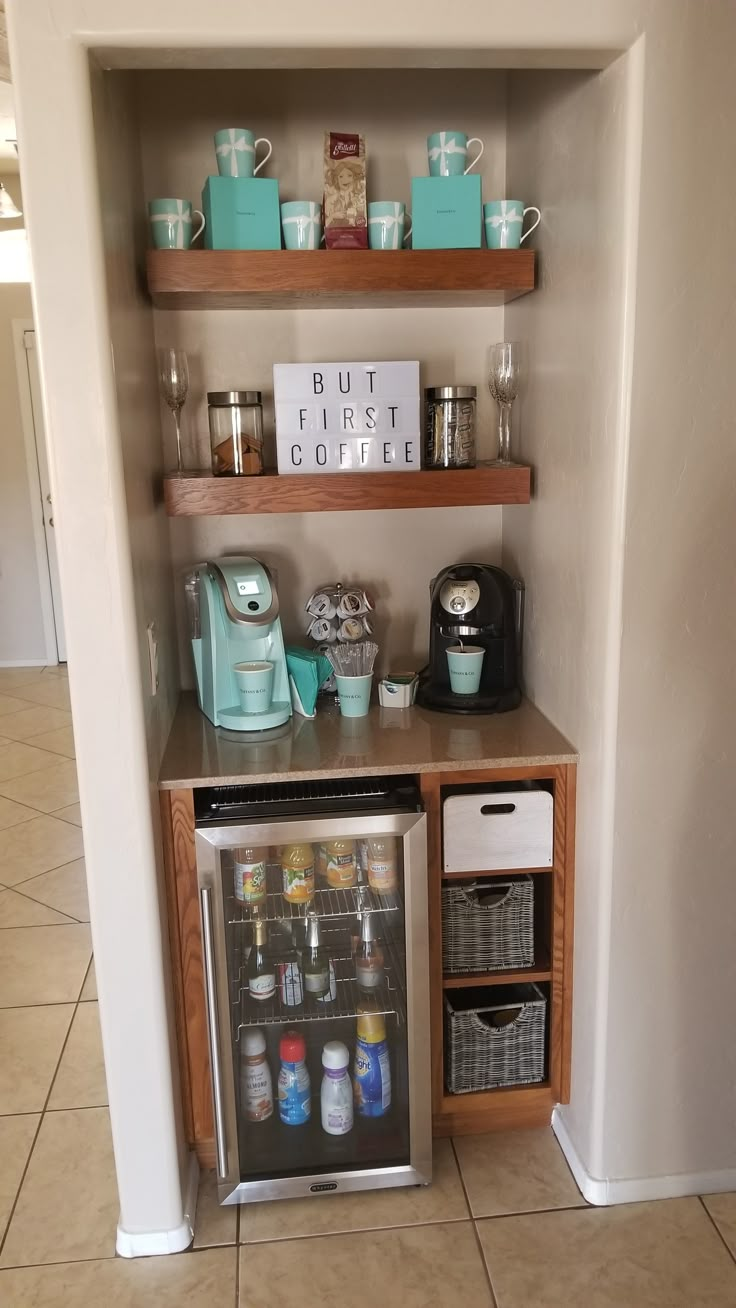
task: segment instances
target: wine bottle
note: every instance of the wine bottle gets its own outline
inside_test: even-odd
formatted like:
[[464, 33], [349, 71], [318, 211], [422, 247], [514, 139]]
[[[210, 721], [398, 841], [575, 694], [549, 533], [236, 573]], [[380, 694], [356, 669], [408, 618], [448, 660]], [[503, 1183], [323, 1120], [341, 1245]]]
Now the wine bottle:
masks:
[[330, 962], [327, 950], [321, 945], [320, 922], [318, 916], [310, 912], [307, 916], [307, 937], [303, 955], [303, 973], [305, 994], [313, 999], [320, 999], [330, 991]]
[[253, 943], [248, 961], [247, 971], [249, 994], [251, 998], [259, 1002], [273, 998], [275, 991], [275, 970], [274, 963], [268, 955], [267, 944], [267, 925], [265, 920], [257, 917], [253, 923]]
[[361, 938], [355, 958], [356, 978], [358, 986], [365, 991], [372, 992], [384, 982], [384, 959], [374, 924], [375, 914], [371, 912], [364, 912], [361, 921]]

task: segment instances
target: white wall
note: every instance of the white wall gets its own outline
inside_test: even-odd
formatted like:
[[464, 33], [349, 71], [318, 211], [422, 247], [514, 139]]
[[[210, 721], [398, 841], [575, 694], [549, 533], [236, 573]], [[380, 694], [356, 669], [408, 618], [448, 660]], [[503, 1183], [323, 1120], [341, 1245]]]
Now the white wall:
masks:
[[[30, 321], [32, 317], [31, 293], [29, 284], [0, 282], [0, 613], [0, 665], [45, 662], [46, 655], [32, 513], [39, 510], [37, 500], [32, 505], [21, 416], [12, 323], [14, 319]], [[23, 207], [18, 174], [0, 176], [18, 206]], [[21, 219], [4, 220], [0, 226], [0, 240], [6, 231], [23, 229]]]
[[613, 794], [618, 631], [615, 599], [622, 569], [621, 510], [626, 432], [618, 396], [624, 364], [623, 342], [626, 259], [637, 235], [627, 222], [626, 169], [626, 96], [632, 93], [628, 56], [600, 73], [521, 73], [509, 76], [508, 194], [539, 205], [544, 219], [536, 234], [541, 270], [539, 291], [506, 307], [506, 335], [525, 341], [529, 372], [520, 407], [520, 452], [535, 468], [534, 510], [526, 518], [519, 508], [504, 509], [503, 556], [506, 567], [523, 575], [527, 588], [524, 664], [527, 693], [579, 748], [572, 1104], [565, 1114], [587, 1166], [598, 1174], [601, 1144], [596, 1125], [605, 1071], [601, 1039], [608, 999], [607, 959], [610, 899], [610, 835]]
[[[736, 484], [733, 365], [736, 348], [736, 268], [729, 254], [736, 231], [733, 150], [736, 93], [731, 56], [736, 44], [736, 8], [725, 0], [704, 7], [693, 0], [678, 5], [676, 23], [663, 3], [655, 7], [655, 20], [647, 34], [639, 267], [623, 602], [608, 1046], [604, 1133], [604, 1174], [615, 1178], [679, 1176], [678, 1185], [704, 1173], [703, 1188], [736, 1188], [736, 1047], [732, 1038], [736, 967], [732, 928], [736, 917], [736, 852], [732, 784], [736, 736], [734, 563]], [[716, 220], [701, 240], [696, 234], [704, 191]]]

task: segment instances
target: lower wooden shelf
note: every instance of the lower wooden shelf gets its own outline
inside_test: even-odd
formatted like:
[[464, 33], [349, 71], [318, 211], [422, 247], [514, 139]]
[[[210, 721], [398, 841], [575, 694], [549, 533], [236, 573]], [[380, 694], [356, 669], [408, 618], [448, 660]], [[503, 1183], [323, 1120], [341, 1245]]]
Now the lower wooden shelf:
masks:
[[429, 469], [413, 472], [381, 472], [287, 475], [269, 471], [260, 476], [245, 477], [213, 476], [210, 472], [198, 471], [169, 474], [164, 478], [164, 498], [167, 515], [186, 516], [403, 509], [512, 504], [525, 504], [530, 502], [531, 469], [526, 465], [496, 466], [491, 463], [479, 463], [474, 469]]
[[476, 987], [489, 987], [528, 982], [549, 982], [552, 976], [548, 950], [536, 948], [537, 960], [532, 967], [494, 971], [486, 973], [468, 973], [447, 975], [443, 975], [443, 990], [462, 989]]
[[549, 1124], [555, 1098], [549, 1081], [532, 1085], [501, 1088], [458, 1095], [443, 1093], [433, 1117], [433, 1135], [438, 1136], [473, 1134], [486, 1131], [528, 1128]]
[[505, 878], [527, 875], [536, 875], [553, 873], [555, 869], [551, 867], [538, 868], [499, 869], [471, 872], [467, 871], [459, 872], [442, 872], [442, 880], [447, 882], [466, 881], [482, 878]]

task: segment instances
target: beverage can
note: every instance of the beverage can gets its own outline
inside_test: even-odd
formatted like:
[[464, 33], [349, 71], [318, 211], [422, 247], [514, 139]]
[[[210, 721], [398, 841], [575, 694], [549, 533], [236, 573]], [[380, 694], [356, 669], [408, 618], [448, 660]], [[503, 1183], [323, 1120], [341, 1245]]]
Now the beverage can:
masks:
[[279, 990], [282, 1003], [288, 1007], [297, 1007], [303, 1003], [303, 987], [301, 970], [297, 961], [280, 962], [277, 967]]

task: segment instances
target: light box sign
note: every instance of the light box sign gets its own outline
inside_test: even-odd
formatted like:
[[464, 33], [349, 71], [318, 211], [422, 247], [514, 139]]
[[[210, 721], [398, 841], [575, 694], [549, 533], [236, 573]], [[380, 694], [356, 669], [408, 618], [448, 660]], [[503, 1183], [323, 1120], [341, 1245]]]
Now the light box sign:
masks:
[[278, 470], [280, 474], [399, 471], [418, 471], [421, 466], [419, 367], [418, 361], [293, 364], [274, 364], [274, 392]]

